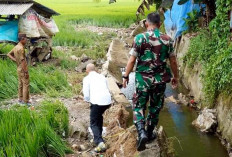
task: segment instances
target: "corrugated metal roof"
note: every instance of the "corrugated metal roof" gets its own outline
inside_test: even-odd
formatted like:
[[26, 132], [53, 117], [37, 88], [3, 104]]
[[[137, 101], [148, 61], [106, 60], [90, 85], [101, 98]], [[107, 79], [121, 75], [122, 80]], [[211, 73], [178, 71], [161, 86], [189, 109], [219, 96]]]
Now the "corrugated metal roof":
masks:
[[33, 4], [34, 3], [26, 3], [24, 4], [0, 4], [0, 15], [21, 15], [30, 8]]

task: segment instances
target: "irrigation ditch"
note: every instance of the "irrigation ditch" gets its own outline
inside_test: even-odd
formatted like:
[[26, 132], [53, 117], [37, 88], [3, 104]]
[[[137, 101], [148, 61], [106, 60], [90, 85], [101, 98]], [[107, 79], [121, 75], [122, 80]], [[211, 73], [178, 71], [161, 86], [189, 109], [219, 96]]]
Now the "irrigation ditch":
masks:
[[[196, 130], [191, 124], [198, 116], [196, 111], [190, 107], [179, 105], [184, 103], [178, 101], [178, 97], [179, 93], [184, 91], [184, 88], [179, 91], [174, 91], [168, 86], [166, 93], [165, 105], [160, 116], [160, 125], [157, 129], [158, 139], [147, 145], [147, 150], [140, 152], [136, 152], [136, 144], [137, 132], [132, 122], [132, 116], [131, 101], [134, 88], [134, 73], [131, 74], [129, 86], [125, 89], [121, 89], [122, 79], [122, 74], [126, 66], [129, 56], [129, 52], [135, 35], [144, 31], [144, 29], [141, 22], [139, 25], [133, 25], [127, 29], [108, 29], [105, 31], [112, 31], [119, 34], [110, 44], [106, 57], [106, 61], [87, 60], [88, 56], [83, 56], [84, 61], [75, 69], [79, 73], [83, 73], [85, 66], [89, 63], [97, 63], [99, 72], [106, 76], [108, 81], [109, 86], [114, 102], [109, 110], [104, 114], [104, 124], [105, 130], [104, 135], [108, 148], [106, 152], [102, 154], [95, 154], [93, 151], [94, 146], [91, 141], [92, 137], [90, 132], [88, 131], [89, 123], [89, 115], [90, 111], [88, 103], [84, 102], [81, 94], [71, 98], [57, 98], [51, 99], [52, 102], [56, 100], [65, 105], [68, 111], [69, 129], [68, 136], [64, 136], [61, 134], [73, 152], [65, 156], [70, 157], [90, 157], [95, 156], [118, 157], [130, 157], [134, 156], [143, 157], [172, 157], [177, 155], [183, 157], [187, 155], [191, 157], [199, 156], [203, 157], [212, 156], [210, 157], [228, 156], [226, 150], [221, 144], [218, 138], [214, 135], [208, 135]], [[36, 108], [40, 106], [47, 97], [40, 95], [32, 95], [31, 99]], [[7, 110], [13, 106], [17, 101], [17, 99], [13, 99], [4, 103], [8, 105], [1, 106], [2, 109]], [[194, 95], [197, 99], [200, 94], [196, 91], [199, 84], [193, 86], [196, 90], [190, 90], [190, 95]], [[94, 29], [94, 32], [100, 35], [104, 28], [89, 27], [88, 29]], [[185, 42], [184, 44], [177, 46], [177, 51], [182, 49], [187, 49], [188, 46]], [[183, 79], [185, 86], [195, 81], [193, 80], [187, 81]], [[181, 58], [182, 54], [178, 54], [179, 59]], [[188, 91], [183, 93], [188, 95]], [[193, 79], [198, 77], [194, 75]], [[78, 59], [73, 57], [72, 59]]]

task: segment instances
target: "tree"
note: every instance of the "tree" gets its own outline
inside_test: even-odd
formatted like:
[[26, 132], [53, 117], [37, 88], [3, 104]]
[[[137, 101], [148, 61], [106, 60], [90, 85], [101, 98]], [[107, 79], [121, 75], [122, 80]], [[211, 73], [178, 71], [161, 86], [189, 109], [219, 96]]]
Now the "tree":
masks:
[[[174, 0], [143, 0], [140, 6], [138, 7], [136, 15], [137, 15], [137, 18], [140, 14], [143, 15], [144, 15], [144, 10], [146, 7], [149, 11], [150, 8], [150, 5], [156, 5], [156, 9], [158, 12], [160, 8], [166, 8], [164, 9], [170, 8], [172, 7]], [[193, 3], [198, 3], [205, 4], [206, 6], [206, 18], [208, 24], [212, 19], [214, 19], [216, 15], [216, 7], [215, 0], [192, 0], [195, 2]], [[181, 0], [177, 3], [180, 5], [182, 5], [188, 2], [190, 0]]]
[[[206, 5], [206, 15], [207, 23], [208, 23], [213, 19], [216, 17], [216, 4], [215, 2], [217, 1], [213, 0], [194, 0], [194, 3], [201, 3]], [[177, 3], [180, 5], [182, 5], [188, 2], [190, 0], [181, 0]]]

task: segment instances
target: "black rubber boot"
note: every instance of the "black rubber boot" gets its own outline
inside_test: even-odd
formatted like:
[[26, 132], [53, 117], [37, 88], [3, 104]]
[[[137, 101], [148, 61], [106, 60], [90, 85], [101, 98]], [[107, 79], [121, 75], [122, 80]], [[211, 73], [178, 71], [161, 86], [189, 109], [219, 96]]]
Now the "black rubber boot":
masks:
[[154, 125], [148, 125], [147, 128], [147, 132], [148, 142], [150, 142], [156, 139], [157, 137], [157, 135], [153, 132], [155, 127]]
[[146, 149], [146, 144], [148, 140], [148, 138], [146, 134], [145, 127], [144, 123], [142, 122], [138, 122], [136, 125], [138, 133], [137, 149], [138, 151], [142, 151]]

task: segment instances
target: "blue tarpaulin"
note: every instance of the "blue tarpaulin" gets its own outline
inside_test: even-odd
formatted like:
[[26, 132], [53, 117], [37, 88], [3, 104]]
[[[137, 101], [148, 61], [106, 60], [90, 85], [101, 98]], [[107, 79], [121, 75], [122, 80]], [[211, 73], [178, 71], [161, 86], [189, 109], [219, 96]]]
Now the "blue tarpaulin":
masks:
[[0, 41], [5, 41], [18, 42], [18, 21], [0, 21]]
[[181, 35], [184, 30], [189, 29], [185, 26], [185, 22], [183, 19], [188, 17], [188, 13], [193, 11], [195, 9], [199, 11], [200, 9], [200, 5], [198, 4], [193, 4], [192, 0], [190, 0], [184, 4], [182, 5], [178, 5], [178, 2], [181, 0], [174, 0], [174, 1], [173, 5], [171, 9], [166, 11], [164, 15], [165, 16], [165, 20], [164, 22], [166, 33], [174, 39], [175, 39]]
[[230, 19], [230, 27], [232, 30], [232, 12], [231, 10]]

